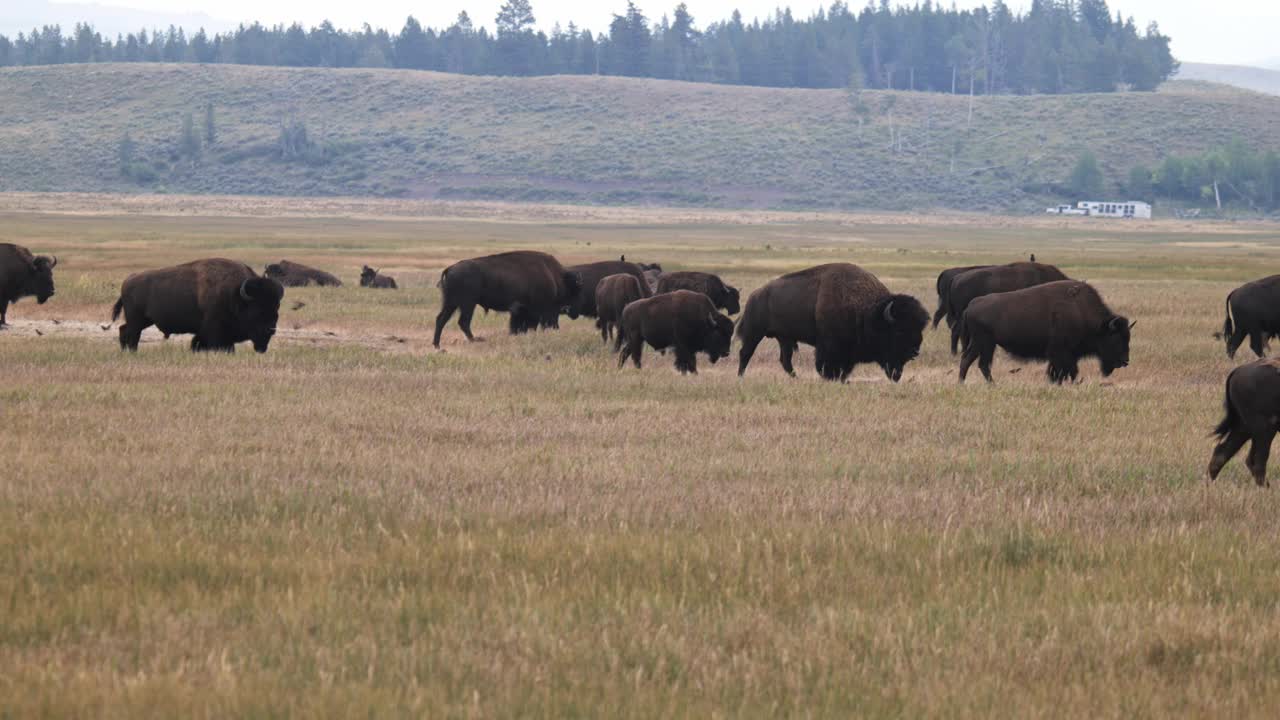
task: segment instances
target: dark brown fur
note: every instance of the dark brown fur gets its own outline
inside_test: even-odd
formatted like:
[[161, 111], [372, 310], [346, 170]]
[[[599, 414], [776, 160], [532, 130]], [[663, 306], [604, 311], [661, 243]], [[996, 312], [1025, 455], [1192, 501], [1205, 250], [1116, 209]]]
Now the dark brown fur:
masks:
[[1221, 440], [1214, 449], [1208, 469], [1208, 479], [1214, 481], [1228, 461], [1248, 442], [1252, 443], [1245, 463], [1258, 486], [1269, 486], [1266, 471], [1270, 448], [1280, 424], [1280, 361], [1273, 359], [1262, 359], [1236, 368], [1228, 375], [1225, 385], [1225, 417], [1213, 433]]
[[616, 274], [626, 274], [634, 276], [639, 280], [644, 291], [644, 297], [648, 297], [652, 294], [649, 290], [641, 266], [624, 260], [606, 261], [574, 265], [565, 269], [569, 272], [577, 272], [581, 279], [581, 291], [574, 302], [566, 306], [565, 312], [572, 320], [581, 316], [597, 318], [596, 299], [596, 290], [599, 283], [603, 278]]
[[759, 343], [766, 337], [777, 339], [781, 350], [780, 360], [784, 370], [793, 375], [792, 356], [800, 343], [815, 346], [815, 367], [826, 380], [845, 380], [858, 363], [876, 362], [891, 380], [898, 381], [906, 364], [917, 356], [929, 315], [914, 297], [892, 294], [874, 275], [853, 264], [835, 263], [814, 267], [777, 278], [751, 294], [738, 324], [737, 334], [741, 341], [739, 375], [744, 373]]
[[945, 316], [948, 322], [948, 327], [952, 327], [953, 320], [947, 315], [948, 299], [952, 283], [961, 274], [973, 270], [991, 267], [990, 265], [973, 265], [946, 269], [939, 274], [936, 281], [936, 289], [939, 299], [939, 303], [932, 320], [932, 326], [935, 330]]
[[[620, 321], [624, 309], [630, 303], [649, 296], [644, 292], [642, 283], [630, 274], [615, 274], [603, 278], [596, 287], [597, 328], [601, 331], [602, 339], [606, 342], [615, 334], [614, 330]], [[623, 338], [620, 328], [616, 333], [615, 352], [620, 349]]]
[[302, 287], [312, 285], [327, 287], [342, 287], [342, 281], [330, 273], [301, 264], [286, 260], [282, 260], [278, 263], [270, 264], [265, 267], [263, 276], [276, 280], [286, 287]]
[[624, 366], [629, 357], [636, 367], [641, 367], [641, 357], [645, 343], [658, 350], [674, 347], [675, 367], [682, 373], [697, 373], [696, 353], [705, 352], [713, 364], [720, 358], [729, 355], [733, 330], [733, 320], [718, 312], [707, 296], [692, 291], [680, 290], [631, 302], [623, 311], [620, 324], [621, 336], [626, 344], [619, 356], [619, 368]]
[[0, 243], [0, 328], [6, 324], [8, 305], [28, 296], [36, 296], [38, 304], [43, 304], [56, 293], [51, 272], [57, 263], [56, 257], [35, 256], [25, 247], [7, 243]]
[[398, 289], [397, 283], [392, 277], [380, 274], [379, 271], [367, 266], [363, 266], [360, 279], [360, 286], [376, 289]]
[[236, 343], [251, 340], [257, 352], [265, 352], [275, 331], [284, 288], [275, 280], [259, 277], [248, 265], [225, 259], [204, 259], [176, 266], [137, 273], [126, 279], [112, 313], [113, 322], [123, 313], [126, 321], [119, 328], [121, 349], [136, 350], [143, 330], [153, 325], [167, 336], [175, 334], [193, 334], [192, 351], [210, 350], [232, 352]]
[[542, 327], [558, 327], [558, 316], [561, 309], [574, 301], [581, 288], [581, 280], [576, 273], [569, 272], [551, 255], [535, 251], [515, 251], [460, 261], [445, 269], [438, 284], [442, 292], [442, 307], [437, 317], [433, 345], [439, 348], [441, 333], [454, 312], [460, 312], [458, 324], [469, 341], [475, 339], [469, 326], [476, 307], [510, 313], [510, 333], [517, 334]]
[[1246, 284], [1232, 291], [1226, 299], [1226, 314], [1222, 335], [1226, 343], [1227, 356], [1232, 358], [1247, 335], [1250, 340], [1250, 347], [1259, 358], [1264, 357], [1269, 340], [1280, 333], [1280, 275], [1273, 275]]
[[956, 354], [960, 337], [959, 322], [969, 304], [976, 298], [990, 294], [1014, 291], [1050, 282], [1060, 281], [1069, 279], [1059, 269], [1051, 265], [1029, 262], [1016, 262], [1008, 264], [975, 269], [959, 274], [952, 280], [948, 296], [947, 322], [951, 330], [951, 353]]
[[680, 289], [700, 292], [708, 296], [716, 307], [731, 315], [736, 314], [740, 311], [740, 297], [739, 290], [724, 283], [718, 275], [694, 271], [682, 271], [663, 274], [658, 278], [656, 293], [661, 294]]
[[1048, 377], [1053, 384], [1078, 378], [1078, 360], [1088, 356], [1098, 357], [1103, 375], [1108, 377], [1114, 370], [1128, 365], [1130, 332], [1132, 326], [1127, 319], [1112, 312], [1094, 288], [1083, 282], [1069, 280], [1038, 285], [1020, 290], [983, 296], [970, 303], [961, 321], [960, 327], [964, 349], [960, 366], [960, 382], [964, 382], [970, 365], [976, 360], [985, 378], [991, 382], [991, 364], [997, 345], [1019, 359], [1048, 360]]

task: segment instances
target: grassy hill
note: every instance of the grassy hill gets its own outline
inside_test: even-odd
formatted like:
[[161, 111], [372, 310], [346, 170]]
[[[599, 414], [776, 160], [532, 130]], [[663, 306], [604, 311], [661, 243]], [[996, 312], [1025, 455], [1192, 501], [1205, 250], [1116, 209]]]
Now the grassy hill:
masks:
[[[411, 71], [302, 69], [231, 66], [101, 64], [3, 69], [0, 77], [0, 190], [165, 192], [499, 199], [570, 202], [905, 209], [927, 207], [1022, 211], [1065, 198], [1057, 192], [1081, 150], [1093, 149], [1107, 174], [1109, 195], [1136, 162], [1153, 163], [1166, 153], [1193, 153], [1238, 137], [1257, 146], [1280, 147], [1280, 99], [1199, 83], [1172, 83], [1160, 93], [977, 98], [969, 120], [969, 98], [936, 94], [768, 89], [603, 77], [488, 78]], [[183, 115], [191, 111], [200, 127], [206, 102], [215, 105], [217, 140], [194, 162], [176, 156]], [[308, 141], [293, 159], [281, 158], [281, 125], [291, 120], [304, 124]], [[137, 144], [137, 180], [122, 176], [117, 151], [126, 130]]]
[[1195, 80], [1223, 84], [1257, 92], [1273, 95], [1280, 95], [1280, 70], [1254, 67], [1198, 63], [1182, 63], [1178, 75], [1178, 79]]

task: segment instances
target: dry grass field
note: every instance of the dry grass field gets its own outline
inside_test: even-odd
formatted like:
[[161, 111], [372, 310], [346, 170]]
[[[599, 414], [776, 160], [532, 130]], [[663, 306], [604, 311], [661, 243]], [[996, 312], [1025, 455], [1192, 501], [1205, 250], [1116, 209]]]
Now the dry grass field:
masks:
[[[1280, 494], [1254, 487], [1238, 458], [1215, 486], [1202, 481], [1229, 363], [1214, 337], [1228, 289], [1280, 267], [1280, 228], [1272, 227], [848, 216], [718, 216], [628, 210], [626, 215], [439, 207], [429, 214], [365, 211], [276, 213], [182, 200], [133, 213], [112, 199], [72, 198], [37, 210], [0, 197], [0, 238], [59, 255], [57, 296], [46, 305], [17, 304], [0, 339], [0, 716], [722, 716], [1275, 717], [1280, 711]], [[1131, 365], [1104, 382], [1090, 360], [1079, 386], [1049, 387], [1040, 368], [996, 359], [997, 384], [959, 386], [943, 332], [932, 332], [900, 385], [865, 367], [846, 386], [819, 382], [806, 347], [790, 380], [778, 368], [776, 345], [764, 345], [744, 380], [725, 361], [686, 378], [651, 351], [642, 370], [618, 370], [588, 321], [566, 321], [561, 331], [508, 338], [502, 316], [476, 317], [486, 342], [467, 345], [452, 324], [442, 353], [429, 348], [439, 269], [462, 257], [515, 248], [546, 248], [567, 261], [627, 257], [719, 272], [746, 291], [785, 271], [834, 260], [856, 261], [933, 309], [935, 273], [953, 265], [1036, 257], [1097, 285], [1114, 310], [1136, 319]], [[397, 277], [403, 291], [289, 289], [278, 338], [267, 355], [192, 356], [185, 339], [148, 336], [137, 355], [121, 354], [105, 322], [121, 281], [130, 271], [206, 256], [231, 256], [258, 265], [284, 257], [332, 269], [351, 284], [366, 261]]]

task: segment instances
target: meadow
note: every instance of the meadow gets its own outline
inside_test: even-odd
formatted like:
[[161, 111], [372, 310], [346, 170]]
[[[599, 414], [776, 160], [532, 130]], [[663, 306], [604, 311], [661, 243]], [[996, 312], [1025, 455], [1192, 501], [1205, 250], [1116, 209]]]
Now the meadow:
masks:
[[[1230, 362], [1216, 339], [1228, 290], [1274, 270], [1280, 257], [1280, 227], [1264, 225], [928, 216], [736, 213], [366, 202], [0, 195], [0, 239], [58, 255], [58, 293], [48, 304], [18, 303], [0, 342], [0, 716], [615, 716], [1274, 717], [1280, 709], [1278, 493], [1254, 487], [1239, 457], [1212, 486], [1203, 480]], [[949, 266], [1037, 258], [1096, 285], [1113, 310], [1135, 319], [1131, 366], [1106, 379], [1086, 360], [1078, 386], [1050, 387], [1041, 367], [996, 358], [996, 383], [958, 385], [944, 330], [931, 333], [899, 385], [865, 366], [845, 385], [820, 382], [803, 347], [796, 380], [785, 377], [767, 340], [742, 380], [727, 360], [685, 378], [650, 350], [642, 370], [619, 370], [589, 321], [563, 321], [561, 331], [507, 337], [504, 315], [476, 316], [483, 342], [468, 345], [452, 323], [439, 353], [430, 348], [439, 270], [460, 258], [520, 247], [549, 250], [568, 263], [616, 257], [717, 272], [746, 293], [779, 274], [822, 262], [854, 261], [933, 310], [935, 274]], [[347, 288], [287, 290], [279, 333], [268, 354], [191, 355], [185, 339], [147, 335], [137, 355], [120, 353], [108, 313], [128, 272], [206, 256], [236, 257], [258, 267], [285, 257], [337, 272]], [[354, 286], [362, 263], [397, 277], [403, 291], [371, 291]]]

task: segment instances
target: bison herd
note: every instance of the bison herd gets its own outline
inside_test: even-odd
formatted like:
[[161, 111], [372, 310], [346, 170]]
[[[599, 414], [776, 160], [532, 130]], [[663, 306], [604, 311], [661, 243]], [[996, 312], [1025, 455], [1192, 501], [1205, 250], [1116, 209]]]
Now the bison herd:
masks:
[[[693, 271], [663, 272], [661, 266], [617, 260], [565, 266], [548, 253], [517, 251], [462, 260], [446, 268], [440, 275], [441, 307], [434, 324], [433, 345], [439, 348], [442, 331], [455, 314], [467, 341], [477, 340], [470, 328], [475, 309], [508, 313], [511, 334], [558, 327], [560, 316], [593, 318], [604, 342], [612, 342], [621, 369], [629, 358], [638, 369], [645, 344], [661, 352], [672, 350], [678, 371], [696, 374], [699, 352], [713, 363], [730, 354], [734, 334], [739, 339], [738, 374], [743, 376], [761, 340], [777, 340], [781, 367], [794, 377], [793, 355], [801, 343], [814, 347], [815, 370], [823, 379], [846, 381], [858, 364], [875, 363], [893, 383], [901, 379], [907, 364], [917, 357], [931, 316], [914, 296], [894, 293], [869, 271], [849, 263], [826, 264], [780, 276], [752, 292], [742, 305], [739, 291], [714, 274]], [[962, 384], [975, 361], [988, 383], [996, 347], [1019, 359], [1045, 361], [1050, 383], [1076, 382], [1081, 359], [1097, 358], [1104, 377], [1129, 364], [1130, 331], [1137, 324], [1111, 310], [1096, 289], [1032, 258], [1030, 262], [950, 268], [937, 277], [938, 308], [931, 318], [934, 329], [945, 319]], [[136, 352], [142, 331], [153, 325], [166, 335], [190, 334], [192, 351], [233, 352], [235, 344], [249, 340], [259, 354], [266, 351], [274, 335], [286, 286], [341, 287], [335, 275], [286, 260], [268, 265], [261, 276], [245, 264], [223, 259], [207, 259], [129, 275], [112, 310], [113, 323], [123, 315], [118, 334], [121, 348]], [[1268, 341], [1280, 333], [1280, 279], [1278, 275], [1245, 284], [1227, 295], [1221, 338], [1232, 358], [1246, 337], [1259, 360], [1232, 370], [1225, 383], [1225, 417], [1214, 432], [1219, 439], [1207, 472], [1211, 480], [1246, 443], [1251, 443], [1246, 464], [1258, 484], [1265, 485], [1269, 448], [1280, 426], [1280, 360], [1264, 358]], [[53, 275], [57, 257], [37, 256], [19, 245], [0, 243], [0, 329], [5, 327], [9, 305], [30, 296], [42, 304], [55, 295]], [[365, 265], [359, 278], [362, 288], [396, 289], [395, 280]]]

